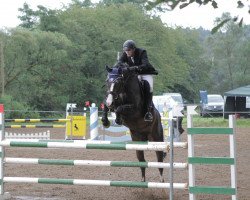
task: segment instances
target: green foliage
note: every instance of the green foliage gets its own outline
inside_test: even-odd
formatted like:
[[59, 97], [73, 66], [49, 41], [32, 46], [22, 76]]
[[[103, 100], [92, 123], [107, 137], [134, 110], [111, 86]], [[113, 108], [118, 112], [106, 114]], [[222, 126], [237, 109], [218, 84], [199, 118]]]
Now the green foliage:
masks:
[[[210, 73], [211, 89], [213, 91], [223, 94], [223, 92], [236, 88], [241, 86], [248, 85], [250, 80], [249, 78], [250, 74], [249, 58], [248, 54], [250, 50], [249, 47], [249, 42], [250, 34], [246, 31], [249, 31], [249, 27], [241, 28], [231, 22], [226, 25], [222, 30], [223, 31], [218, 32], [213, 36], [208, 37], [206, 42], [206, 46], [207, 54], [212, 60], [212, 65]], [[222, 16], [222, 20], [231, 17], [227, 12]]]
[[[0, 103], [3, 104], [4, 104], [5, 114], [5, 118], [11, 119], [12, 118], [24, 118], [26, 117], [29, 110], [31, 110], [31, 106], [30, 108], [27, 104], [19, 102], [13, 99], [13, 97], [9, 95], [6, 95], [0, 98]], [[35, 113], [29, 113], [29, 116], [32, 118], [39, 118], [39, 114]], [[28, 112], [25, 112], [26, 111]]]
[[[196, 127], [229, 127], [229, 120], [222, 117], [216, 117], [206, 118], [198, 116], [194, 116], [193, 119], [193, 126]], [[245, 128], [250, 127], [249, 119], [239, 118], [241, 119], [236, 119], [236, 127], [240, 127]], [[183, 123], [184, 124], [186, 124], [186, 118], [184, 118]]]
[[36, 12], [32, 10], [26, 2], [23, 4], [23, 8], [19, 8], [18, 11], [21, 12], [21, 15], [17, 17], [23, 22], [20, 25], [20, 26], [25, 28], [29, 28], [29, 29], [34, 27], [37, 22], [37, 17]]
[[[6, 43], [7, 50], [5, 51], [6, 61], [6, 75], [7, 73], [5, 88], [6, 86], [6, 91], [19, 101], [23, 101], [34, 107], [46, 109], [58, 109], [69, 100], [61, 96], [61, 92], [63, 95], [63, 86], [60, 82], [65, 78], [64, 69], [67, 65], [67, 49], [72, 43], [63, 35], [59, 33], [44, 32], [38, 31], [29, 31], [21, 29], [16, 29]], [[43, 102], [41, 107], [39, 102]], [[21, 90], [22, 95], [19, 94]], [[49, 99], [44, 97], [50, 97]]]
[[87, 94], [91, 94], [91, 91], [96, 91], [97, 87], [91, 90], [91, 87], [96, 86], [100, 88], [106, 78], [106, 74], [104, 71], [104, 64], [114, 65], [117, 52], [122, 50], [121, 47], [123, 42], [129, 38], [133, 38], [136, 42], [138, 46], [147, 49], [152, 64], [159, 70], [160, 74], [158, 77], [155, 77], [155, 93], [161, 93], [166, 91], [168, 86], [173, 86], [175, 82], [184, 82], [187, 71], [185, 65], [183, 68], [183, 62], [182, 58], [175, 54], [175, 47], [173, 41], [174, 34], [169, 34], [169, 30], [164, 26], [158, 18], [154, 18], [152, 19], [148, 16], [138, 7], [128, 4], [118, 5], [103, 6], [99, 5], [96, 9], [92, 9], [73, 7], [67, 12], [61, 14], [61, 20], [63, 24], [61, 32], [63, 32], [74, 44], [73, 53], [74, 59], [72, 63], [72, 67], [79, 68], [79, 71], [85, 72], [80, 76], [88, 78], [87, 79], [98, 76], [100, 81], [96, 81], [95, 85], [91, 84]]

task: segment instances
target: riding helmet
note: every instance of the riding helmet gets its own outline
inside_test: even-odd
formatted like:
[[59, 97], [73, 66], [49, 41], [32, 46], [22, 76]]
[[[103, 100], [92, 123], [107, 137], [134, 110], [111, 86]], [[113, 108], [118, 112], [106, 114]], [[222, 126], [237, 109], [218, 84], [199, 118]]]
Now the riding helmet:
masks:
[[136, 47], [135, 42], [132, 40], [128, 40], [124, 42], [123, 46], [123, 50], [126, 51], [131, 49], [135, 49]]

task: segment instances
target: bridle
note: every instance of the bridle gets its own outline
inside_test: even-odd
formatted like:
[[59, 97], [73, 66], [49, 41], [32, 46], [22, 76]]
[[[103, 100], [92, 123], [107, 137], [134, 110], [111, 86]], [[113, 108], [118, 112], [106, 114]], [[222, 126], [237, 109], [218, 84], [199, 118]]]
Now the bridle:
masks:
[[[120, 97], [120, 95], [123, 91], [124, 93], [124, 77], [122, 76], [120, 76], [118, 77], [111, 82], [111, 84], [108, 94], [111, 94], [113, 97], [114, 101], [118, 101]], [[115, 92], [114, 89], [114, 88], [117, 83], [119, 88], [116, 90], [119, 92]], [[121, 99], [123, 103], [123, 99], [121, 97]]]
[[[125, 86], [131, 76], [134, 76], [130, 74], [129, 74], [126, 76], [123, 75], [125, 74], [120, 74], [118, 77], [111, 81], [109, 80], [111, 79], [107, 79], [107, 81], [108, 81], [110, 85], [111, 82], [111, 85], [108, 93], [107, 94], [107, 95], [111, 94], [113, 96], [113, 100], [112, 105], [114, 106], [115, 103], [119, 102], [119, 99], [122, 106], [124, 103], [124, 99], [122, 94], [126, 93], [125, 92]], [[115, 84], [119, 84], [118, 89], [117, 88], [115, 92], [114, 90]]]

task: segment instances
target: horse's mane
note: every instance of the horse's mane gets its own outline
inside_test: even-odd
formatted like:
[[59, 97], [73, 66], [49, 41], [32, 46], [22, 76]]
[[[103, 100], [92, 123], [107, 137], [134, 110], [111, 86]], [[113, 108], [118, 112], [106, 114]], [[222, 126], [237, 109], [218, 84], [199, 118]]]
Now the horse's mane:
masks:
[[115, 68], [122, 68], [129, 67], [129, 65], [127, 63], [123, 62], [118, 62], [112, 67]]

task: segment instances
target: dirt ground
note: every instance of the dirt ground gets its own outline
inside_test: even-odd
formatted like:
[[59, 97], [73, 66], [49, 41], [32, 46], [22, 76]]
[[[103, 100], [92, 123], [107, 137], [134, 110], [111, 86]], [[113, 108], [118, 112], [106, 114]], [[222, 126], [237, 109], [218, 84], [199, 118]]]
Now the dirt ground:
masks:
[[[56, 185], [44, 184], [6, 183], [3, 188], [12, 195], [12, 199], [39, 200], [105, 200], [156, 200], [169, 199], [168, 194], [168, 190], [158, 189], [127, 188], [121, 187], [91, 186]], [[5, 176], [29, 177], [52, 178], [107, 180], [140, 181], [140, 168], [135, 168], [105, 167], [67, 166], [39, 165], [15, 164], [5, 164]], [[114, 151], [108, 150], [63, 149], [28, 148], [6, 148], [6, 157], [42, 158], [84, 160], [137, 161], [136, 156], [134, 151], [124, 151], [118, 150]], [[250, 172], [249, 168], [250, 161], [249, 157], [250, 153], [250, 130], [245, 128], [237, 128], [237, 133], [236, 137], [237, 143], [237, 161], [238, 199], [245, 200], [250, 199]], [[198, 156], [229, 156], [229, 141], [228, 136], [213, 136], [208, 135], [202, 136], [199, 135], [195, 137], [195, 154]], [[218, 167], [218, 165], [196, 166], [196, 185], [225, 186], [230, 186], [230, 167], [222, 165]], [[188, 171], [185, 169], [174, 170], [174, 176], [175, 182], [182, 183], [188, 182]], [[187, 162], [187, 149], [174, 149], [174, 158], [175, 162]], [[147, 182], [159, 182], [159, 175], [158, 170], [154, 168], [146, 169]], [[197, 199], [212, 200], [224, 200], [231, 199], [231, 196], [217, 195], [197, 195]], [[64, 139], [65, 129], [50, 129], [52, 139]], [[188, 199], [188, 191], [176, 189], [174, 193], [174, 199], [181, 200]], [[156, 161], [155, 152], [149, 151], [145, 153], [147, 161]], [[15, 132], [41, 132], [47, 130], [35, 129], [15, 129]], [[168, 182], [169, 175], [168, 169], [164, 171], [165, 181]], [[187, 135], [185, 131], [182, 136], [182, 141], [187, 141]], [[5, 131], [12, 132], [14, 129]], [[169, 157], [164, 161], [168, 162]]]

